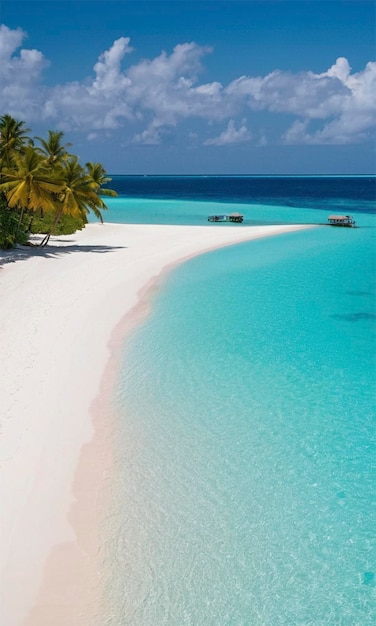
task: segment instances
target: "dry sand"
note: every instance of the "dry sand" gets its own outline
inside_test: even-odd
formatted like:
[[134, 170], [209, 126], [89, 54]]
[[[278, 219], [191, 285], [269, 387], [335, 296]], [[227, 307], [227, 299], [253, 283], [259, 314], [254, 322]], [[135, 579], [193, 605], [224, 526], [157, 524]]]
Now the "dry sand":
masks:
[[111, 443], [113, 423], [110, 406], [106, 399], [116, 366], [116, 346], [143, 289], [166, 268], [196, 254], [218, 247], [307, 227], [303, 226], [186, 226], [91, 224], [76, 235], [52, 238], [47, 249], [27, 248], [0, 254], [0, 342], [1, 356], [0, 379], [0, 568], [0, 613], [2, 626], [95, 626], [99, 603], [103, 554], [99, 545], [98, 525], [105, 512], [106, 485], [111, 478]]

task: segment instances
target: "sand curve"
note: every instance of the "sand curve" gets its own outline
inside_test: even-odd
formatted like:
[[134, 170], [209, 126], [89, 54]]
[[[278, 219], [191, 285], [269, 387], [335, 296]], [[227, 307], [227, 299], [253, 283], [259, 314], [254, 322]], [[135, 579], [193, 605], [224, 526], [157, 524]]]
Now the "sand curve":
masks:
[[102, 493], [111, 473], [111, 455], [110, 410], [102, 404], [107, 389], [103, 389], [104, 371], [116, 349], [112, 333], [120, 322], [135, 309], [143, 289], [164, 270], [190, 257], [215, 248], [310, 227], [305, 225], [239, 227], [235, 225], [193, 226], [90, 224], [82, 231], [70, 236], [54, 237], [47, 248], [18, 249], [0, 255], [0, 339], [2, 362], [0, 370], [0, 497], [2, 512], [0, 518], [0, 587], [1, 591], [0, 610], [4, 626], [93, 626], [99, 608], [97, 600], [101, 577], [96, 528], [103, 512]]

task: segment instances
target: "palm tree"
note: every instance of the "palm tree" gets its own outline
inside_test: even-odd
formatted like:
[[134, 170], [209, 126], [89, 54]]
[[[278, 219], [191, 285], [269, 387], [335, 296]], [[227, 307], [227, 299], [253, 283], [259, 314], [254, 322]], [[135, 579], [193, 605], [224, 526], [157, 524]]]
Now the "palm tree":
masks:
[[44, 157], [49, 165], [56, 165], [69, 158], [70, 156], [66, 150], [66, 148], [71, 146], [71, 143], [62, 144], [61, 141], [64, 134], [62, 131], [54, 131], [48, 130], [48, 140], [39, 137], [35, 137], [41, 144], [43, 148], [37, 147], [36, 151]]
[[118, 195], [116, 191], [107, 188], [103, 188], [103, 186], [112, 180], [109, 176], [108, 178], [106, 171], [101, 163], [87, 162], [86, 167], [87, 171], [92, 180], [97, 186], [97, 191], [99, 195], [110, 197], [115, 197]]
[[10, 167], [14, 156], [17, 152], [22, 151], [26, 145], [30, 145], [31, 141], [27, 136], [27, 133], [31, 130], [25, 127], [25, 122], [14, 119], [8, 113], [0, 117], [0, 167]]
[[2, 172], [2, 181], [0, 188], [5, 194], [9, 208], [20, 209], [21, 211], [19, 222], [20, 224], [25, 210], [32, 211], [56, 211], [56, 205], [58, 194], [64, 189], [64, 184], [46, 164], [42, 156], [38, 154], [32, 146], [26, 146], [22, 152], [14, 152], [12, 159], [13, 163], [11, 167], [3, 167]]
[[[78, 158], [69, 154], [66, 149], [70, 144], [62, 144], [63, 131], [50, 131], [47, 140], [37, 137], [41, 147], [34, 147], [34, 142], [25, 135], [29, 131], [23, 121], [17, 121], [9, 115], [2, 115], [0, 119], [0, 194], [6, 198], [5, 211], [13, 212], [20, 211], [17, 229], [11, 233], [13, 241], [17, 241], [17, 234], [21, 234], [21, 227], [25, 211], [29, 211], [34, 216], [39, 210], [43, 221], [44, 214], [50, 213], [52, 217], [52, 225], [40, 245], [46, 245], [58, 222], [65, 213], [77, 219], [77, 228], [87, 223], [87, 215], [91, 210], [102, 223], [103, 221], [101, 210], [107, 208], [101, 196], [117, 196], [116, 191], [101, 188], [111, 180], [100, 163], [86, 163], [86, 170], [78, 163]], [[29, 225], [30, 232], [33, 216]], [[12, 224], [16, 220], [12, 217]]]
[[64, 186], [58, 196], [56, 216], [51, 228], [51, 232], [46, 235], [41, 243], [44, 247], [48, 243], [50, 236], [63, 214], [68, 214], [81, 219], [84, 224], [87, 223], [87, 215], [90, 209], [103, 224], [102, 210], [107, 208], [103, 201], [98, 194], [98, 186], [86, 172], [79, 163], [77, 157], [72, 156], [62, 163], [59, 169], [59, 178], [64, 181]]

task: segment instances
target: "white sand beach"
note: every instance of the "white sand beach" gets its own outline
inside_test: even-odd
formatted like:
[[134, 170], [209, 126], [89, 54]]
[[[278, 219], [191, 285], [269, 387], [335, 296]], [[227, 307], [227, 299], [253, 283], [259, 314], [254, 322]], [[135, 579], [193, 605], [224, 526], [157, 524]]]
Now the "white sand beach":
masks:
[[217, 247], [304, 228], [308, 226], [188, 226], [91, 224], [75, 235], [51, 238], [48, 248], [22, 248], [0, 254], [0, 335], [1, 357], [0, 380], [0, 537], [0, 613], [2, 626], [94, 626], [99, 611], [103, 553], [99, 544], [98, 528], [105, 511], [106, 488], [111, 481], [111, 452], [114, 422], [108, 399], [116, 369], [117, 348], [127, 329], [144, 312], [136, 306], [147, 287], [160, 276], [163, 270], [189, 257]]

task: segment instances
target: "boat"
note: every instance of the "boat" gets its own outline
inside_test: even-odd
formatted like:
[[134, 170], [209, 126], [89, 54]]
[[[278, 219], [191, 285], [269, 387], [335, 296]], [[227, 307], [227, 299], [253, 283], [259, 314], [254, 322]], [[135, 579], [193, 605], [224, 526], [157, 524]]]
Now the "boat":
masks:
[[334, 215], [329, 215], [328, 219], [329, 225], [335, 226], [348, 227], [355, 227], [356, 222], [355, 221], [352, 216], [348, 215], [342, 215], [332, 214]]
[[208, 221], [213, 222], [226, 222], [239, 223], [243, 222], [244, 218], [242, 214], [236, 212], [226, 215], [212, 215], [208, 217]]

